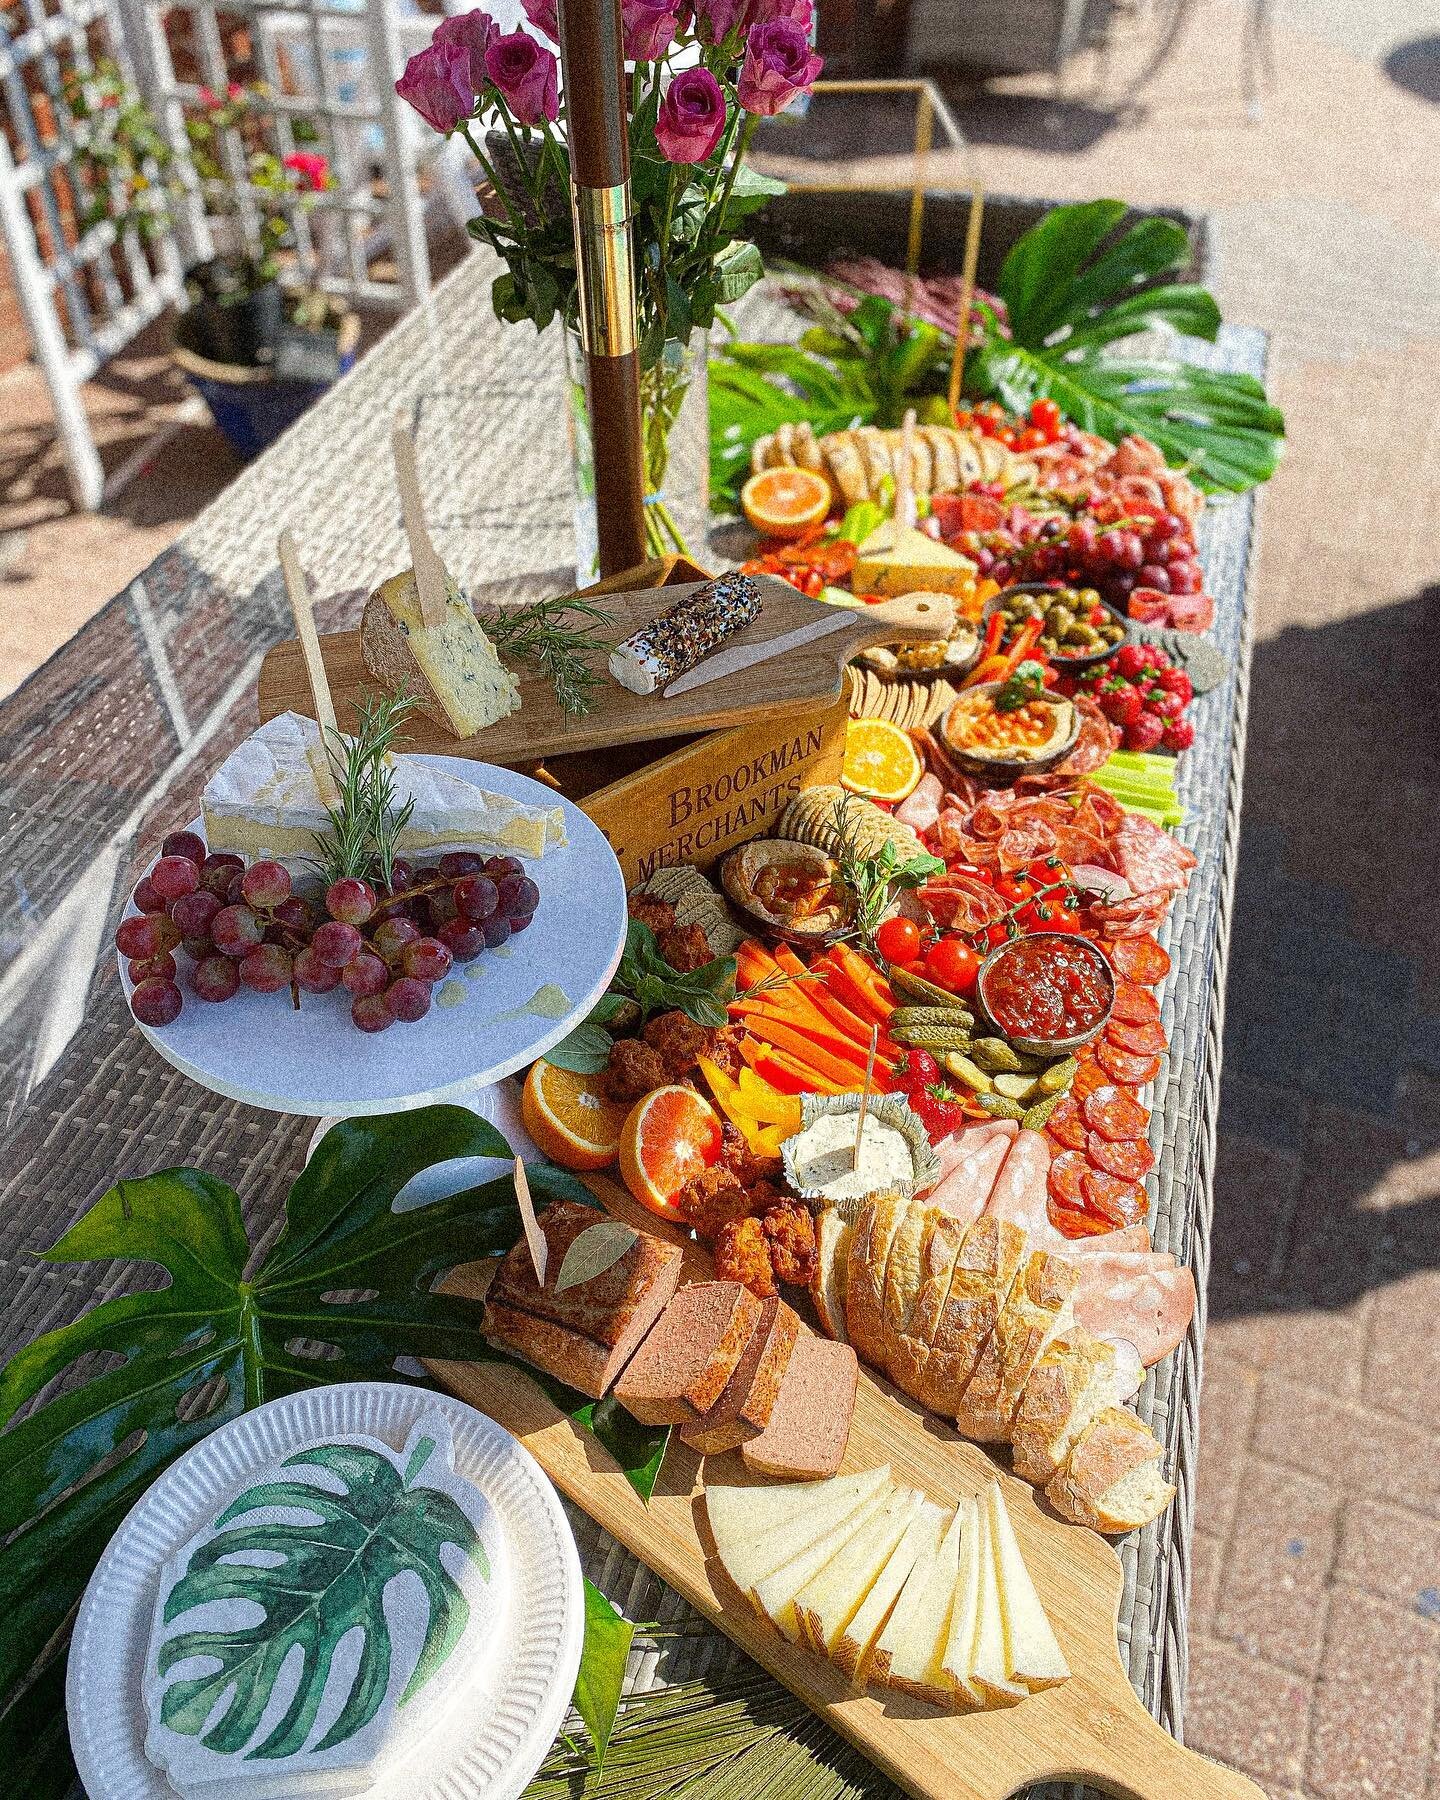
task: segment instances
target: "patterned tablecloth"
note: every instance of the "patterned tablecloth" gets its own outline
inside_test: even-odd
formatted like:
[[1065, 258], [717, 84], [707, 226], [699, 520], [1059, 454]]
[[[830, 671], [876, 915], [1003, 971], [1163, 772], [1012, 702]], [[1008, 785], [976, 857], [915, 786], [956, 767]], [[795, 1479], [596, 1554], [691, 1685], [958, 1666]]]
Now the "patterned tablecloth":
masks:
[[[202, 1166], [241, 1192], [253, 1234], [273, 1233], [280, 1203], [303, 1158], [310, 1123], [256, 1111], [209, 1094], [163, 1063], [132, 1029], [108, 945], [124, 897], [166, 831], [195, 813], [207, 770], [256, 724], [255, 678], [263, 651], [290, 631], [274, 546], [282, 526], [294, 528], [317, 596], [321, 630], [354, 625], [366, 591], [406, 560], [386, 433], [398, 412], [412, 420], [434, 531], [449, 566], [471, 590], [504, 599], [571, 586], [571, 510], [560, 342], [493, 320], [484, 257], [463, 264], [348, 377], [0, 709], [0, 1337], [4, 1355], [116, 1290], [116, 1273], [33, 1260], [116, 1178], [184, 1163]], [[1162, 999], [1172, 1054], [1155, 1113], [1154, 1243], [1194, 1266], [1203, 1296], [1208, 1254], [1224, 971], [1236, 847], [1249, 640], [1246, 589], [1253, 548], [1253, 505], [1247, 499], [1210, 510], [1201, 535], [1210, 588], [1220, 603], [1215, 639], [1231, 660], [1227, 681], [1196, 705], [1197, 743], [1181, 762], [1180, 789], [1200, 867], [1164, 933], [1177, 965]], [[1139, 1407], [1167, 1445], [1180, 1497], [1159, 1522], [1120, 1544], [1126, 1575], [1120, 1640], [1136, 1690], [1172, 1731], [1180, 1731], [1186, 1667], [1186, 1617], [1204, 1302], [1187, 1343], [1148, 1378]], [[588, 1570], [632, 1618], [675, 1617], [682, 1603], [572, 1508]], [[658, 1649], [636, 1651], [631, 1680], [643, 1686], [684, 1679], [740, 1653], [699, 1622]], [[1218, 366], [1262, 370], [1262, 335], [1229, 329], [1208, 355]], [[757, 290], [739, 323], [752, 336], [787, 318]]]

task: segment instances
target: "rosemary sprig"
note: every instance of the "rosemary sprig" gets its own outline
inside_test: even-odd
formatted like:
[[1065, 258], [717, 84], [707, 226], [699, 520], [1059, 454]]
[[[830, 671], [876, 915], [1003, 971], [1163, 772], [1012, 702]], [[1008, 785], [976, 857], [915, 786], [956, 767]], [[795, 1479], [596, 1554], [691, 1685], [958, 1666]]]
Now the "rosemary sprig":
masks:
[[595, 691], [604, 678], [588, 659], [595, 650], [607, 648], [602, 635], [615, 624], [614, 614], [577, 596], [562, 596], [511, 609], [487, 608], [477, 616], [502, 655], [529, 663], [550, 680], [562, 709], [575, 716], [590, 712]]
[[893, 842], [887, 839], [877, 854], [869, 855], [860, 848], [858, 824], [851, 810], [856, 798], [845, 793], [835, 804], [831, 821], [840, 843], [835, 854], [837, 880], [850, 902], [852, 930], [867, 953], [876, 954], [875, 935], [896, 892], [915, 888], [944, 871], [944, 861], [925, 853], [902, 862]]
[[331, 831], [314, 835], [318, 856], [313, 859], [329, 884], [344, 877], [372, 878], [378, 870], [381, 886], [390, 888], [398, 839], [413, 811], [413, 798], [397, 807], [394, 774], [386, 759], [395, 734], [416, 707], [413, 699], [401, 692], [375, 696], [361, 704], [358, 727], [353, 737], [334, 732], [324, 748], [339, 792], [339, 805], [326, 809]]

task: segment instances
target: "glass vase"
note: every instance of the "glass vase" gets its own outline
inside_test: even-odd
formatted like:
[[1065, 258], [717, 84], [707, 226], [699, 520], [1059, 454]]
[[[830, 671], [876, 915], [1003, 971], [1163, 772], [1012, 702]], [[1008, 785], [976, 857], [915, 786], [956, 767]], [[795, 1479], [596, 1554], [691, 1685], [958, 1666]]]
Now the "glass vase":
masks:
[[[655, 557], [678, 553], [704, 566], [708, 552], [709, 488], [709, 439], [707, 373], [708, 336], [696, 331], [687, 342], [668, 340], [656, 365], [641, 374], [641, 407], [646, 487], [645, 510], [648, 555]], [[594, 470], [597, 451], [585, 375], [585, 362], [577, 332], [565, 332], [568, 421], [575, 492], [575, 547], [577, 583], [582, 586], [599, 579]], [[599, 453], [604, 455], [605, 422], [600, 421]]]

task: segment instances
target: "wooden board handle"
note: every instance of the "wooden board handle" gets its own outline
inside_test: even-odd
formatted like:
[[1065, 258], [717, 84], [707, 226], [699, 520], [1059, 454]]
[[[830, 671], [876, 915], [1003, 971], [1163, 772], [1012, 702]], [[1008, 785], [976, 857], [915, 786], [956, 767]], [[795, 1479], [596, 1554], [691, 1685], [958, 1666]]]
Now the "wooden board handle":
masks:
[[1127, 1684], [1121, 1715], [1117, 1717], [1100, 1700], [1081, 1768], [1065, 1771], [1058, 1777], [1079, 1779], [1116, 1800], [1266, 1800], [1262, 1789], [1248, 1777], [1178, 1743], [1142, 1705]]
[[947, 640], [954, 634], [956, 619], [954, 604], [948, 596], [933, 592], [915, 592], [864, 606], [856, 612], [857, 631], [849, 639], [855, 649], [898, 643]]

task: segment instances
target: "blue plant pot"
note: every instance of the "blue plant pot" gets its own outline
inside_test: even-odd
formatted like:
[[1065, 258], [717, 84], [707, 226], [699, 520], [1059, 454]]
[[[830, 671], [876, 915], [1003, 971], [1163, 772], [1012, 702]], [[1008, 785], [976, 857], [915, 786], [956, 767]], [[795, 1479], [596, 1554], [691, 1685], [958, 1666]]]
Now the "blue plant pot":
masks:
[[[191, 385], [204, 400], [218, 429], [240, 458], [250, 460], [272, 444], [332, 385], [332, 381], [277, 380], [270, 370], [253, 366], [214, 363], [186, 346], [185, 315], [176, 324], [173, 359]], [[359, 322], [354, 314], [347, 314], [339, 329], [339, 375], [353, 367], [358, 353]]]

